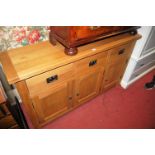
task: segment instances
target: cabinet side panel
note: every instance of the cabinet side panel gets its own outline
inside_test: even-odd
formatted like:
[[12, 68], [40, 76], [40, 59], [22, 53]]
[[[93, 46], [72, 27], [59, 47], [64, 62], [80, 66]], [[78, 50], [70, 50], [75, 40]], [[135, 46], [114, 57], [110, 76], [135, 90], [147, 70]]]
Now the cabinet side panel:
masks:
[[32, 123], [35, 128], [39, 128], [39, 123], [35, 112], [31, 101], [29, 95], [29, 94], [26, 83], [25, 81], [21, 81], [15, 84], [15, 85], [19, 93], [22, 100], [22, 103], [28, 115], [29, 116]]

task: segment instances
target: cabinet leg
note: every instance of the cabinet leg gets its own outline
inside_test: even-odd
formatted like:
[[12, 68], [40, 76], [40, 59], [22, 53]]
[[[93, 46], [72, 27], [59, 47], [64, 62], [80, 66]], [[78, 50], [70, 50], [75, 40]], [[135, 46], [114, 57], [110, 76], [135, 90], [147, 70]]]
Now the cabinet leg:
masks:
[[56, 40], [54, 36], [54, 34], [51, 30], [49, 34], [50, 43], [55, 46], [57, 41]]
[[65, 53], [68, 55], [76, 55], [78, 51], [76, 47], [69, 48], [65, 47]]

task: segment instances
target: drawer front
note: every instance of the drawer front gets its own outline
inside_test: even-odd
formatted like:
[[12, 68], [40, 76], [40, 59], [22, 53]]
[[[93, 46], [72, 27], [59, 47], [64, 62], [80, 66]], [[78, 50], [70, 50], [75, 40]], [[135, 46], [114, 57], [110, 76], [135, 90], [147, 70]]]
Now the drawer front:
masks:
[[79, 40], [89, 38], [100, 36], [102, 36], [100, 35], [104, 36], [116, 33], [116, 32], [120, 32], [124, 30], [126, 30], [132, 27], [128, 26], [81, 26], [79, 27], [75, 27], [73, 28], [76, 33], [76, 39]]
[[47, 93], [49, 92], [50, 94], [50, 90], [54, 89], [54, 87], [56, 87], [58, 83], [63, 83], [65, 81], [69, 80], [74, 77], [74, 73], [73, 64], [69, 64], [69, 65], [64, 66], [54, 70], [49, 71], [40, 75], [33, 77], [27, 80], [26, 81], [28, 89], [30, 93], [30, 96], [39, 95], [37, 94], [43, 93]]
[[133, 46], [131, 42], [130, 44], [126, 44], [112, 49], [109, 51], [109, 59], [108, 63], [110, 64], [114, 64], [119, 62], [123, 60], [127, 57], [128, 57], [129, 53], [130, 55], [131, 49]]
[[79, 27], [75, 27], [76, 35], [77, 39], [83, 39], [91, 37], [95, 37], [101, 35], [101, 34], [104, 35], [111, 33], [114, 31], [114, 26], [107, 26], [109, 27], [105, 26], [83, 26]]
[[102, 68], [104, 69], [104, 66], [106, 62], [107, 58], [107, 52], [102, 52], [104, 53], [97, 54], [93, 56], [91, 56], [87, 58], [85, 58], [75, 63], [76, 70], [78, 75], [81, 74], [86, 74], [86, 72], [94, 71], [95, 69]]
[[152, 54], [138, 61], [134, 70], [136, 71], [150, 63], [154, 61], [155, 61], [155, 53]]

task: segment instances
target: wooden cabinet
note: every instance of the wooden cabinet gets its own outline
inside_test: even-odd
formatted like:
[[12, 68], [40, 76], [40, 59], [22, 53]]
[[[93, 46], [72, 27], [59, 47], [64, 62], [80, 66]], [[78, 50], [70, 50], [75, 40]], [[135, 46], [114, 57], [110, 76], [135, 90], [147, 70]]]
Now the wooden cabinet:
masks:
[[92, 99], [104, 91], [119, 83], [121, 75], [122, 76], [128, 60], [137, 39], [141, 37], [140, 35], [134, 35], [125, 34], [113, 37], [93, 43], [86, 45], [80, 46], [78, 49], [78, 54], [72, 57], [67, 55], [63, 52], [64, 47], [58, 43], [57, 46], [52, 46], [49, 42], [45, 42], [17, 49], [7, 52], [0, 53], [0, 60], [3, 66], [4, 71], [9, 84], [14, 84], [18, 91], [22, 101], [23, 106], [32, 123], [35, 128], [40, 128], [49, 122], [62, 115], [72, 110], [82, 104]]
[[8, 108], [7, 98], [6, 97], [5, 92], [1, 83], [1, 80], [0, 83], [0, 129], [10, 129], [19, 128], [19, 127], [17, 123], [10, 112]]

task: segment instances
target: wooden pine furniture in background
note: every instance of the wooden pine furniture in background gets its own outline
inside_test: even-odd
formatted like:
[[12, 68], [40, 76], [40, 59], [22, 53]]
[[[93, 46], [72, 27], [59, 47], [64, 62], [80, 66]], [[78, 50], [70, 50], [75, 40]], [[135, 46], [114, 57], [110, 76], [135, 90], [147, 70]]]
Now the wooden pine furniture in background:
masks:
[[136, 34], [139, 27], [137, 26], [51, 26], [50, 29], [51, 30], [50, 33], [49, 37], [50, 41], [53, 45], [56, 45], [57, 40], [58, 41], [65, 46], [65, 50], [64, 50], [67, 55], [74, 55], [78, 53], [78, 47], [84, 44], [90, 43], [94, 41], [110, 37], [116, 35], [124, 33]]
[[0, 84], [0, 129], [8, 129], [19, 128], [16, 122], [10, 112], [7, 106], [7, 101], [3, 88], [1, 84], [1, 81]]
[[23, 106], [27, 113], [35, 128], [40, 128], [52, 120], [70, 111], [114, 86], [120, 82], [121, 78], [126, 67], [127, 63], [135, 44], [136, 40], [140, 39], [140, 35], [135, 35], [124, 34], [117, 36], [82, 46], [78, 48], [78, 54], [74, 56], [68, 56], [63, 52], [64, 48], [59, 42], [56, 46], [51, 45], [48, 41], [37, 44], [16, 49], [0, 54], [0, 60], [3, 66], [4, 71], [7, 79], [9, 83], [14, 85], [17, 89], [21, 97]]

